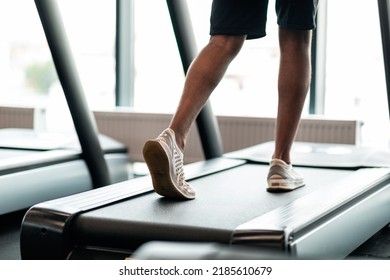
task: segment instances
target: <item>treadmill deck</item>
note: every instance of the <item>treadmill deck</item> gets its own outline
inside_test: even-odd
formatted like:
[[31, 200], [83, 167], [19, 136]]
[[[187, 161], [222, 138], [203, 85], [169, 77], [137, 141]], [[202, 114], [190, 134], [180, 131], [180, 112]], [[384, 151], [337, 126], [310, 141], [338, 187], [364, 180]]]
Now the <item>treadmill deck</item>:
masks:
[[353, 175], [353, 171], [307, 168], [296, 168], [306, 179], [307, 185], [292, 192], [284, 193], [270, 193], [266, 191], [266, 177], [269, 166], [253, 164], [244, 165], [188, 182], [197, 190], [197, 199], [189, 201], [176, 201], [162, 197], [154, 192], [132, 198], [84, 213], [74, 218], [73, 235], [78, 239], [87, 241], [89, 245], [93, 246], [122, 247], [127, 245], [129, 249], [149, 240], [186, 241], [194, 241], [230, 243], [232, 234], [240, 225], [257, 218], [275, 209], [286, 205], [292, 202], [328, 185], [341, 180], [346, 176]]

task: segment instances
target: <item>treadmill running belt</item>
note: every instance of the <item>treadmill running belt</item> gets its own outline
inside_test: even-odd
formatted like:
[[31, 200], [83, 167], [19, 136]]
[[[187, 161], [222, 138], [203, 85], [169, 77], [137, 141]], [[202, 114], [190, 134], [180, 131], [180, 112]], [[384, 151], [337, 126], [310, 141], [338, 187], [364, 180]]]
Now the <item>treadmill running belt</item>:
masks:
[[266, 177], [268, 170], [268, 166], [248, 164], [223, 172], [207, 176], [190, 182], [193, 187], [197, 189], [197, 199], [190, 201], [173, 201], [152, 193], [114, 204], [82, 214], [74, 219], [73, 236], [78, 240], [83, 240], [91, 246], [103, 246], [109, 248], [121, 248], [126, 247], [131, 250], [144, 242], [151, 240], [186, 241], [209, 241], [225, 243], [229, 243], [233, 231], [240, 225], [310, 193], [317, 189], [324, 187], [354, 172], [351, 171], [308, 168], [298, 168], [296, 169], [306, 177], [307, 186], [288, 193], [267, 193], [266, 188]]

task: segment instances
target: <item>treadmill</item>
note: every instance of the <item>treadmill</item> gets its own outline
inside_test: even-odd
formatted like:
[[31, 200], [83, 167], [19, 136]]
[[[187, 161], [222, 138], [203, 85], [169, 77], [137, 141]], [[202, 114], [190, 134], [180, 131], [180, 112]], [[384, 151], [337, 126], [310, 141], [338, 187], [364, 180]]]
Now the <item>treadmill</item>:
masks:
[[[0, 198], [0, 215], [28, 208], [37, 203], [89, 190], [122, 181], [128, 180], [128, 150], [126, 146], [119, 142], [106, 136], [97, 134], [96, 126], [92, 114], [88, 108], [66, 36], [63, 30], [62, 22], [57, 17], [54, 22], [47, 21], [45, 26], [50, 25], [50, 30], [45, 30], [59, 78], [64, 91], [76, 130], [75, 134], [66, 134], [46, 132], [40, 132], [29, 129], [0, 129]], [[50, 38], [54, 35], [49, 32], [59, 32], [55, 42]]]
[[[271, 142], [223, 155], [217, 125], [208, 104], [197, 120], [198, 130], [201, 138], [206, 160], [185, 166], [188, 181], [198, 191], [197, 199], [189, 201], [178, 201], [162, 197], [153, 192], [151, 178], [146, 176], [115, 184], [106, 187], [34, 205], [25, 215], [21, 231], [21, 259], [123, 259], [137, 256], [137, 250], [153, 241], [161, 248], [161, 242], [172, 242], [185, 245], [192, 244], [192, 248], [206, 244], [218, 244], [224, 248], [249, 248], [268, 253], [261, 254], [264, 259], [272, 257], [306, 259], [342, 259], [390, 222], [390, 171], [387, 152], [380, 153], [371, 149], [364, 150], [352, 145], [337, 145], [298, 143], [294, 144], [293, 157], [300, 159], [295, 169], [306, 178], [306, 186], [289, 193], [270, 193], [266, 191], [266, 179]], [[169, 0], [167, 1], [185, 70], [189, 65], [191, 53], [185, 52], [187, 44], [191, 45], [189, 28], [186, 21], [188, 11], [184, 1]], [[380, 16], [388, 18], [388, 1], [386, 6], [380, 8]], [[389, 61], [385, 54], [385, 65]]]
[[[26, 209], [37, 203], [93, 189], [102, 186], [93, 179], [85, 155], [82, 151], [76, 135], [49, 133], [39, 133], [29, 129], [0, 129], [0, 202], [0, 215]], [[102, 145], [103, 157], [106, 162], [111, 183], [128, 180], [128, 172], [126, 167], [128, 162], [128, 155], [126, 146], [104, 135], [99, 135], [99, 141]]]

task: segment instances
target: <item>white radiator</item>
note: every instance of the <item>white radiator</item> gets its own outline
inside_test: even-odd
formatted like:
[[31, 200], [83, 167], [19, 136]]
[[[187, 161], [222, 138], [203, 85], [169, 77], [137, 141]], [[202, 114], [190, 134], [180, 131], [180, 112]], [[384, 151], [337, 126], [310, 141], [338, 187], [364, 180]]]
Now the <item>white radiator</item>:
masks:
[[[142, 152], [142, 148], [144, 143], [147, 139], [154, 138], [164, 129], [168, 126], [171, 119], [171, 114], [161, 114], [139, 113], [119, 110], [114, 112], [108, 111], [104, 111], [94, 112], [99, 132], [115, 139], [123, 143], [129, 147], [130, 156], [133, 161], [143, 161]], [[237, 117], [219, 116], [218, 121], [224, 147], [224, 151], [228, 152], [265, 142], [274, 140], [275, 118]], [[306, 142], [332, 143], [349, 144], [359, 144], [361, 122], [356, 120], [337, 120], [314, 118], [305, 118], [301, 121], [296, 140]], [[39, 129], [39, 123], [44, 119], [42, 109], [24, 108], [0, 107], [0, 128], [32, 128]], [[195, 124], [191, 129], [185, 152], [185, 163], [201, 160], [204, 158], [196, 126]]]
[[32, 108], [28, 108], [6, 107], [0, 107], [0, 128], [33, 128], [34, 126], [34, 109]]
[[[171, 115], [167, 114], [157, 114], [139, 113], [123, 111], [118, 111], [114, 112], [94, 112], [99, 131], [124, 143], [129, 147], [130, 154], [132, 161], [143, 161], [142, 152], [142, 148], [144, 143], [147, 139], [154, 138], [164, 129], [169, 125]], [[274, 140], [275, 118], [237, 117], [219, 116], [218, 119], [225, 153], [264, 142]], [[308, 119], [304, 118], [301, 122], [297, 135], [296, 140], [306, 142], [332, 143], [349, 144], [359, 144], [359, 139], [361, 122], [354, 120], [336, 120], [313, 118]], [[197, 161], [203, 159], [203, 154], [197, 131], [195, 124], [191, 130], [187, 144], [185, 154], [185, 159], [186, 163]]]

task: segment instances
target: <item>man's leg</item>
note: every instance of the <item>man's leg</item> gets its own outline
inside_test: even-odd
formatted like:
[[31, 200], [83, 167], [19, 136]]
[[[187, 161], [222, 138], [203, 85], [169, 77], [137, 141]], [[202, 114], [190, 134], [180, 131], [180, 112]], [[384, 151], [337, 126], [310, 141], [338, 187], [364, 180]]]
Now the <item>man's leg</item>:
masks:
[[176, 133], [176, 141], [183, 152], [185, 145], [185, 141], [188, 135], [189, 129], [211, 94], [222, 78], [231, 62], [239, 52], [245, 40], [246, 36], [227, 36], [220, 35], [216, 36], [212, 36], [208, 44], [199, 54], [192, 64], [188, 72], [181, 99], [178, 107], [169, 127]]
[[[280, 59], [280, 64], [278, 86], [279, 97], [278, 106], [278, 111], [276, 123], [275, 150], [274, 149], [273, 159], [279, 159], [291, 165], [290, 151], [296, 134], [305, 100], [310, 85], [311, 71], [310, 53], [311, 45], [311, 31], [294, 30], [279, 28]], [[277, 163], [277, 167], [271, 168], [269, 177], [273, 176], [273, 181], [269, 182], [269, 186], [268, 190], [272, 191], [285, 190], [291, 190], [304, 185], [303, 179], [291, 169], [291, 167], [279, 161], [273, 161], [272, 165]]]
[[302, 111], [310, 84], [311, 72], [310, 54], [311, 38], [311, 31], [292, 30], [280, 28], [279, 33], [280, 55], [280, 62], [278, 86], [279, 97], [277, 121], [276, 124], [276, 142], [274, 158], [281, 159], [287, 163], [291, 163], [290, 152], [300, 120]]
[[144, 158], [148, 166], [152, 178], [154, 190], [161, 195], [172, 198], [191, 199], [195, 198], [195, 190], [186, 183], [183, 170], [183, 152], [187, 136], [190, 128], [195, 119], [209, 97], [224, 75], [230, 63], [239, 52], [247, 36], [219, 36], [212, 36], [209, 43], [199, 54], [192, 64], [188, 72], [181, 99], [176, 112], [168, 128], [162, 132], [158, 138], [146, 142], [143, 151]]

